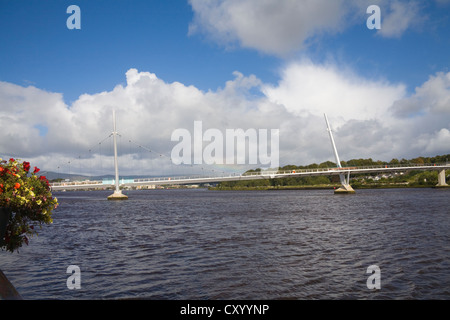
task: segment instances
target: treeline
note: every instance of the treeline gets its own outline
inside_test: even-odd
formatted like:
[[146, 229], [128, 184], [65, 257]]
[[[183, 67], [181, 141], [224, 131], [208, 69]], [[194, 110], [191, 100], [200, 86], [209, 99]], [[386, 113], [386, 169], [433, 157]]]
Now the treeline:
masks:
[[[341, 161], [341, 166], [344, 167], [378, 166], [391, 165], [426, 164], [443, 163], [448, 162], [450, 158], [450, 154], [445, 155], [440, 155], [432, 157], [419, 157], [407, 160], [403, 158], [399, 160], [395, 158], [388, 162], [382, 161], [379, 160], [375, 161], [370, 158], [366, 159], [354, 159], [346, 161]], [[327, 161], [319, 164], [315, 163], [307, 165], [302, 165], [298, 166], [294, 165], [287, 165], [283, 167], [279, 167], [279, 171], [284, 171], [302, 169], [330, 168], [334, 168], [338, 166], [335, 162]], [[248, 170], [247, 173], [256, 172], [260, 172], [261, 170], [259, 167], [258, 169]]]
[[[412, 170], [402, 174], [395, 173], [385, 174], [378, 173], [364, 174], [356, 174], [351, 176], [351, 183], [354, 188], [372, 187], [381, 186], [407, 186], [411, 187], [428, 186], [432, 186], [437, 184], [437, 171], [428, 171]], [[291, 187], [315, 187], [332, 188], [340, 184], [339, 176], [333, 175], [331, 176], [318, 176], [290, 177], [274, 179], [222, 182], [218, 184], [217, 189], [256, 189], [260, 188], [265, 189], [276, 188], [285, 189]], [[418, 165], [423, 164], [446, 163], [450, 158], [450, 154], [431, 157], [419, 157], [411, 159], [393, 159], [388, 162], [370, 159], [354, 159], [346, 161], [341, 161], [342, 167], [379, 166], [390, 165], [406, 165], [411, 164]], [[279, 168], [279, 171], [299, 170], [304, 169], [331, 168], [337, 167], [336, 163], [329, 161], [323, 162], [324, 163], [295, 166], [297, 165], [288, 165]], [[259, 169], [249, 170], [245, 173], [253, 173], [262, 171]]]

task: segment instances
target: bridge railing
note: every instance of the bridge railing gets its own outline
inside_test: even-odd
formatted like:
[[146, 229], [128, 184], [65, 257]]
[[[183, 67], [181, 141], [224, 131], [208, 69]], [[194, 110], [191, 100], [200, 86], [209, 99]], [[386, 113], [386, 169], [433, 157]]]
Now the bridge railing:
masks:
[[96, 180], [90, 181], [92, 180], [85, 180], [81, 181], [73, 181], [59, 182], [55, 182], [51, 183], [51, 186], [65, 186], [82, 185], [99, 185], [103, 184], [103, 181]]
[[234, 174], [224, 175], [209, 175], [205, 176], [205, 175], [184, 176], [161, 177], [144, 178], [134, 179], [134, 183], [139, 183], [151, 181], [151, 182], [158, 181], [172, 181], [192, 179], [192, 180], [199, 179], [205, 179], [212, 178], [210, 179], [221, 177], [236, 177], [241, 176], [241, 174], [233, 173]]
[[385, 165], [359, 166], [335, 167], [326, 167], [316, 168], [300, 169], [269, 171], [263, 171], [247, 172], [242, 175], [245, 176], [250, 176], [273, 175], [303, 173], [333, 172], [340, 171], [358, 170], [395, 169], [411, 169], [415, 167], [419, 168], [427, 167], [431, 168], [442, 167], [449, 167], [450, 165], [449, 163], [436, 163], [424, 164], [409, 163], [405, 164]]

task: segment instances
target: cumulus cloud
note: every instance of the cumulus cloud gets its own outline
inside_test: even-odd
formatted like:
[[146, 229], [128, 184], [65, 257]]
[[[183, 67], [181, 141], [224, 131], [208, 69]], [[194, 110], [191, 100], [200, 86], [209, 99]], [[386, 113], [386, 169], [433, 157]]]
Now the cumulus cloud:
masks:
[[0, 126], [2, 129], [2, 150], [13, 150], [19, 154], [29, 155], [34, 153], [38, 153], [44, 149], [49, 151], [46, 147], [47, 138], [41, 134], [39, 128], [50, 128], [46, 135], [54, 137], [52, 145], [59, 150], [64, 148], [64, 142], [61, 138], [61, 131], [70, 134], [71, 126], [66, 126], [72, 122], [70, 111], [69, 113], [67, 106], [63, 103], [61, 94], [48, 92], [31, 86], [26, 88], [6, 82], [0, 82]]
[[264, 91], [268, 98], [283, 105], [293, 114], [302, 115], [314, 114], [319, 115], [326, 113], [338, 115], [345, 121], [356, 119], [362, 120], [369, 119], [382, 119], [394, 101], [403, 98], [405, 94], [405, 86], [401, 84], [393, 84], [383, 81], [373, 81], [364, 79], [350, 70], [331, 64], [315, 64], [306, 59], [300, 62], [291, 63], [282, 71], [281, 80], [276, 86], [265, 86]]
[[289, 1], [267, 0], [223, 0], [217, 1], [189, 0], [195, 16], [189, 27], [189, 34], [203, 34], [217, 42], [226, 46], [233, 46], [237, 45], [247, 48], [255, 49], [261, 52], [282, 56], [303, 49], [310, 39], [326, 34], [343, 32], [352, 25], [359, 25], [365, 29], [365, 23], [369, 16], [366, 12], [368, 6], [375, 4], [381, 8], [382, 27], [377, 33], [383, 37], [390, 38], [398, 38], [407, 30], [421, 25], [426, 18], [421, 15], [421, 8], [422, 4], [416, 1], [390, 0], [317, 0], [313, 1], [305, 0]]
[[[151, 73], [131, 69], [126, 72], [126, 85], [118, 85], [110, 91], [83, 95], [70, 106], [66, 105], [61, 94], [48, 92], [34, 87], [24, 87], [0, 81], [0, 123], [3, 137], [0, 141], [0, 157], [15, 156], [31, 161], [46, 170], [88, 174], [113, 173], [112, 142], [108, 137], [112, 130], [112, 109], [117, 110], [121, 174], [188, 174], [193, 170], [203, 169], [174, 166], [170, 160], [170, 153], [176, 142], [171, 141], [172, 132], [181, 127], [193, 133], [194, 121], [202, 121], [204, 131], [210, 128], [224, 132], [228, 129], [280, 129], [280, 165], [334, 161], [322, 113], [327, 113], [335, 133], [336, 142], [342, 159], [369, 157], [382, 160], [449, 153], [450, 140], [450, 104], [450, 73], [433, 75], [411, 95], [406, 96], [404, 85], [365, 79], [350, 70], [331, 64], [318, 65], [306, 60], [288, 64], [282, 71], [277, 85], [266, 84], [253, 75], [246, 76], [238, 72], [218, 90], [205, 92], [178, 82], [168, 83]], [[222, 170], [242, 172], [243, 168], [231, 166], [220, 168], [214, 165], [205, 170]], [[258, 95], [251, 94], [257, 89]]]
[[418, 2], [412, 1], [405, 2], [395, 1], [389, 1], [389, 3], [383, 3], [383, 7], [384, 9], [382, 17], [382, 27], [378, 32], [381, 36], [389, 38], [398, 38], [407, 30], [418, 26], [423, 22], [425, 18], [422, 14], [421, 6]]
[[450, 116], [450, 73], [445, 74], [445, 73], [440, 72], [435, 75], [430, 76], [429, 80], [424, 83], [421, 87], [416, 88], [415, 92], [411, 97], [395, 102], [392, 108], [392, 112], [398, 117], [410, 117], [419, 116], [425, 113], [437, 114], [438, 115], [443, 116], [443, 119]]
[[404, 146], [405, 150], [409, 150], [410, 153], [446, 154], [450, 151], [449, 147], [450, 143], [448, 134], [450, 126], [450, 73], [439, 72], [434, 75], [430, 76], [428, 80], [419, 87], [416, 88], [414, 94], [394, 102], [389, 112], [392, 116], [392, 125], [400, 128], [397, 134], [402, 136], [410, 141], [410, 145]]
[[216, 40], [227, 45], [235, 43], [247, 48], [253, 48], [266, 53], [282, 55], [300, 48], [305, 40], [315, 34], [323, 32], [334, 32], [340, 29], [346, 9], [342, 0], [330, 1], [325, 0], [307, 1], [242, 0], [203, 1], [199, 0], [189, 0], [194, 12], [194, 19], [190, 26], [190, 34], [201, 32]]
[[[214, 92], [203, 92], [192, 86], [186, 86], [180, 82], [167, 83], [151, 73], [131, 69], [126, 72], [126, 86], [117, 85], [113, 90], [96, 94], [84, 94], [70, 106], [65, 105], [61, 94], [49, 93], [34, 87], [24, 87], [4, 82], [0, 83], [1, 126], [4, 137], [0, 142], [1, 156], [31, 157], [49, 169], [74, 170], [96, 161], [98, 167], [103, 166], [101, 155], [111, 155], [111, 145], [107, 143], [100, 144], [112, 131], [112, 110], [115, 109], [118, 119], [118, 130], [121, 134], [121, 156], [120, 163], [125, 171], [142, 172], [144, 167], [148, 175], [152, 169], [158, 170], [171, 167], [170, 154], [174, 144], [171, 140], [171, 133], [178, 128], [185, 128], [192, 132], [194, 121], [202, 121], [204, 129], [215, 128], [223, 132], [227, 129], [276, 129], [285, 121], [290, 121], [285, 109], [259, 97], [252, 97], [248, 91], [261, 85], [261, 81], [254, 76], [245, 76], [238, 72], [234, 74], [235, 78], [227, 82], [224, 87]], [[43, 137], [39, 129], [38, 124], [47, 129]], [[79, 157], [90, 160], [82, 163]], [[136, 150], [137, 145], [144, 147]]]

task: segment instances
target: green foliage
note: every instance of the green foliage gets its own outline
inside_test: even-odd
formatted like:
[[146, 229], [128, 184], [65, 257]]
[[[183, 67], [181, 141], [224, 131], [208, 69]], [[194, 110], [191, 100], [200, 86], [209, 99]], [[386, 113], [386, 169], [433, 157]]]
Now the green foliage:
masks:
[[[339, 184], [339, 175], [328, 176], [309, 176], [297, 177], [293, 176], [284, 178], [275, 179], [226, 182], [222, 182], [218, 184], [218, 189], [249, 189], [285, 187], [296, 186], [300, 187], [305, 186], [331, 186]], [[377, 173], [363, 174], [358, 174], [352, 175], [352, 185], [356, 188], [361, 187], [387, 185], [407, 186], [433, 186], [437, 184], [437, 171], [423, 171], [413, 170], [402, 174], [392, 175], [388, 178], [374, 179]], [[370, 159], [353, 159], [346, 161], [341, 161], [341, 166], [346, 167], [381, 166], [388, 165], [426, 164], [441, 163], [446, 163], [450, 158], [450, 154], [431, 157], [419, 157], [408, 160], [403, 158], [400, 160], [395, 158], [388, 162]], [[336, 163], [329, 161], [318, 164], [314, 163], [307, 165], [287, 165], [279, 168], [279, 172], [297, 170], [327, 168], [337, 168]], [[249, 170], [245, 173], [254, 173], [261, 172], [260, 168]]]
[[38, 176], [39, 168], [34, 167], [34, 171], [30, 172], [30, 163], [25, 161], [21, 162], [17, 159], [12, 158], [8, 161], [0, 159], [0, 207], [8, 213], [7, 224], [5, 234], [0, 236], [0, 248], [13, 252], [19, 249], [23, 243], [28, 244], [28, 237], [38, 233], [35, 227], [52, 223], [52, 215], [53, 211], [58, 205], [57, 199], [53, 197], [51, 191], [49, 183], [45, 176]]

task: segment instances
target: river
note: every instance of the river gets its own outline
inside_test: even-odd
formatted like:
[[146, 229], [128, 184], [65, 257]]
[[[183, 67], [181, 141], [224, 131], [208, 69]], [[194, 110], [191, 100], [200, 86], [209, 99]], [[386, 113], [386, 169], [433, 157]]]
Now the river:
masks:
[[[25, 299], [209, 299], [450, 299], [450, 190], [426, 189], [395, 189], [359, 190], [353, 195], [335, 195], [329, 190], [241, 191], [211, 191], [206, 189], [126, 190], [129, 199], [125, 201], [107, 201], [110, 191], [80, 191], [56, 192], [60, 205], [55, 211], [53, 225], [47, 225], [18, 253], [0, 252], [0, 268]], [[378, 265], [380, 289], [369, 289], [367, 267]], [[66, 270], [71, 265], [79, 266], [80, 289], [69, 289], [67, 280], [74, 275]]]

